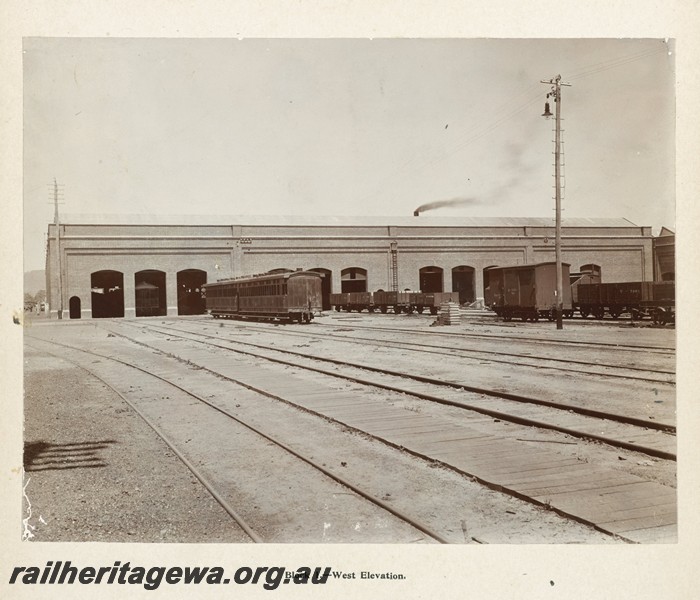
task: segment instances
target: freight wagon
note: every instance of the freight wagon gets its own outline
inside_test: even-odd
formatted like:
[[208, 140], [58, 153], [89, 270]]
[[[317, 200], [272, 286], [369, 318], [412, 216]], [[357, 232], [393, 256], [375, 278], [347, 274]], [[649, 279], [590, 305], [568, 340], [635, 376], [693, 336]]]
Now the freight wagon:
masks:
[[597, 319], [603, 319], [606, 313], [616, 320], [622, 313], [629, 313], [634, 321], [648, 316], [655, 322], [661, 324], [675, 322], [675, 286], [673, 282], [622, 282], [614, 283], [583, 284], [578, 287], [577, 308], [583, 318], [593, 315]]
[[647, 302], [642, 302], [641, 309], [644, 313], [649, 315], [653, 320], [657, 324], [675, 323], [675, 282], [655, 282], [653, 288], [652, 299], [651, 303]]
[[459, 303], [459, 292], [411, 292], [411, 304], [409, 308], [409, 312], [415, 310], [420, 314], [427, 308], [431, 314], [436, 315], [441, 304], [448, 302]]
[[311, 321], [315, 314], [320, 314], [322, 309], [321, 277], [320, 273], [299, 270], [289, 272], [269, 273], [219, 281], [204, 285], [207, 312], [215, 318], [249, 318], [307, 323]]
[[[485, 304], [506, 321], [510, 321], [514, 318], [518, 318], [535, 322], [541, 318], [554, 319], [557, 301], [556, 290], [556, 262], [546, 262], [536, 264], [489, 268], [484, 272]], [[563, 314], [567, 316], [573, 316], [573, 308], [570, 281], [569, 264], [562, 263], [563, 298], [562, 302]]]
[[408, 312], [408, 310], [411, 305], [411, 299], [410, 292], [405, 291], [401, 292], [397, 291], [387, 291], [379, 290], [373, 293], [373, 301], [378, 310], [385, 314], [390, 309], [395, 313]]
[[[583, 265], [579, 274], [570, 274], [568, 264], [562, 262], [563, 300], [563, 316], [570, 318], [577, 310], [584, 319], [591, 315], [600, 320], [607, 314], [616, 320], [623, 313], [629, 313], [633, 320], [649, 317], [657, 324], [673, 323], [675, 319], [675, 282], [630, 282], [602, 283], [600, 266], [594, 265]], [[484, 271], [485, 304], [506, 321], [515, 317], [537, 321], [541, 316], [553, 320], [556, 295], [556, 263], [549, 263], [488, 268]]]
[[370, 312], [379, 311], [385, 314], [390, 308], [395, 314], [417, 312], [421, 313], [427, 308], [433, 315], [437, 314], [441, 304], [447, 302], [459, 303], [459, 292], [388, 292], [379, 290], [375, 292], [355, 292], [330, 294], [330, 302], [336, 311], [355, 311], [360, 312], [364, 310]]
[[333, 293], [329, 295], [330, 306], [334, 306], [336, 311], [344, 310], [348, 312], [355, 311], [360, 312], [365, 309], [372, 313], [375, 309], [372, 299], [372, 292], [344, 292], [342, 293]]

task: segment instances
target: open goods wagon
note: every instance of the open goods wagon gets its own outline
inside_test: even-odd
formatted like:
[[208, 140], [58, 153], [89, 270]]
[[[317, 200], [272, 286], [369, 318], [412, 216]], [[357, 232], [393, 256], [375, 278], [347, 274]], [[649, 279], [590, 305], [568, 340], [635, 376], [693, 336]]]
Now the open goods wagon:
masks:
[[408, 312], [408, 310], [411, 305], [411, 297], [410, 292], [388, 291], [379, 290], [372, 293], [374, 306], [383, 313], [385, 313], [390, 309], [395, 313]]
[[411, 298], [411, 304], [409, 312], [416, 311], [421, 314], [427, 308], [433, 315], [437, 314], [441, 304], [448, 302], [459, 303], [459, 292], [410, 292]]
[[330, 304], [335, 307], [336, 311], [344, 310], [349, 312], [356, 311], [360, 312], [365, 309], [371, 312], [375, 311], [371, 292], [344, 292], [342, 293], [332, 293], [329, 297]]
[[674, 322], [675, 318], [675, 284], [671, 282], [622, 282], [612, 283], [583, 284], [578, 287], [576, 307], [584, 318], [591, 315], [600, 320], [608, 313], [615, 320], [623, 313], [629, 313], [634, 321], [648, 316], [657, 323], [662, 324]]
[[459, 303], [459, 292], [453, 292], [388, 292], [379, 290], [375, 292], [355, 292], [330, 294], [330, 302], [336, 311], [354, 311], [361, 312], [365, 309], [369, 312], [379, 311], [385, 313], [390, 309], [395, 313], [409, 313], [417, 312], [421, 313], [427, 308], [431, 314], [437, 314], [441, 304], [447, 302]]
[[[485, 304], [506, 321], [518, 318], [524, 320], [536, 321], [540, 318], [554, 319], [557, 300], [556, 291], [556, 262], [546, 262], [537, 264], [490, 268], [485, 271]], [[562, 306], [564, 315], [572, 317], [573, 311], [569, 271], [570, 265], [562, 262], [563, 301]]]
[[299, 270], [285, 273], [263, 274], [218, 281], [204, 285], [207, 311], [215, 318], [250, 318], [307, 323], [311, 321], [315, 314], [320, 314], [322, 309], [322, 293], [321, 284], [322, 276], [318, 273]]

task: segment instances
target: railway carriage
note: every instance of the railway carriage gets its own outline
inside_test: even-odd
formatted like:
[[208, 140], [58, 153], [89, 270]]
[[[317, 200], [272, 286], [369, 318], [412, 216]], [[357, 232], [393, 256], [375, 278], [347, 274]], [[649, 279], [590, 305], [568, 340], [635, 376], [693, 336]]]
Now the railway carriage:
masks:
[[310, 322], [316, 314], [321, 314], [322, 307], [321, 274], [300, 270], [287, 272], [269, 273], [219, 281], [204, 285], [207, 311], [215, 318], [248, 318], [291, 321], [306, 323]]

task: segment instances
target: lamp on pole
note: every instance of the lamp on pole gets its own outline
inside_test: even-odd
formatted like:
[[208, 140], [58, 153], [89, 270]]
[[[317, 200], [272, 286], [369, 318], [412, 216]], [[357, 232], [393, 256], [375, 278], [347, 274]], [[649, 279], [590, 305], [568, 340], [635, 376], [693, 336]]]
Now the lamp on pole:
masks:
[[[546, 98], [552, 97], [555, 103], [555, 185], [555, 251], [556, 273], [556, 291], [555, 312], [557, 330], [563, 329], [563, 285], [561, 251], [561, 201], [560, 168], [561, 122], [561, 86], [571, 85], [561, 82], [561, 74], [547, 81], [540, 82], [551, 85], [551, 89]], [[549, 109], [549, 102], [546, 102], [543, 116], [547, 119], [552, 116]]]

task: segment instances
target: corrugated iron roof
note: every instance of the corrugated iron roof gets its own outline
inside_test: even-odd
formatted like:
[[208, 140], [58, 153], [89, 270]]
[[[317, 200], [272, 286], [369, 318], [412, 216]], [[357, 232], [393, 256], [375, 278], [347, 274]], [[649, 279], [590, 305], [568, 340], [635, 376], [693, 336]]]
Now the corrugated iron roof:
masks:
[[[67, 214], [62, 216], [61, 221], [63, 225], [206, 225], [293, 226], [323, 226], [348, 227], [367, 226], [384, 227], [390, 226], [405, 227], [524, 227], [554, 227], [554, 219], [539, 217], [475, 217], [461, 216], [443, 217], [421, 216], [398, 216], [376, 217], [301, 215], [290, 216], [276, 215], [239, 216], [231, 215], [169, 215], [139, 214], [121, 215], [120, 214]], [[577, 217], [562, 219], [563, 227], [609, 227], [614, 228], [639, 226], [624, 218], [592, 218]]]

